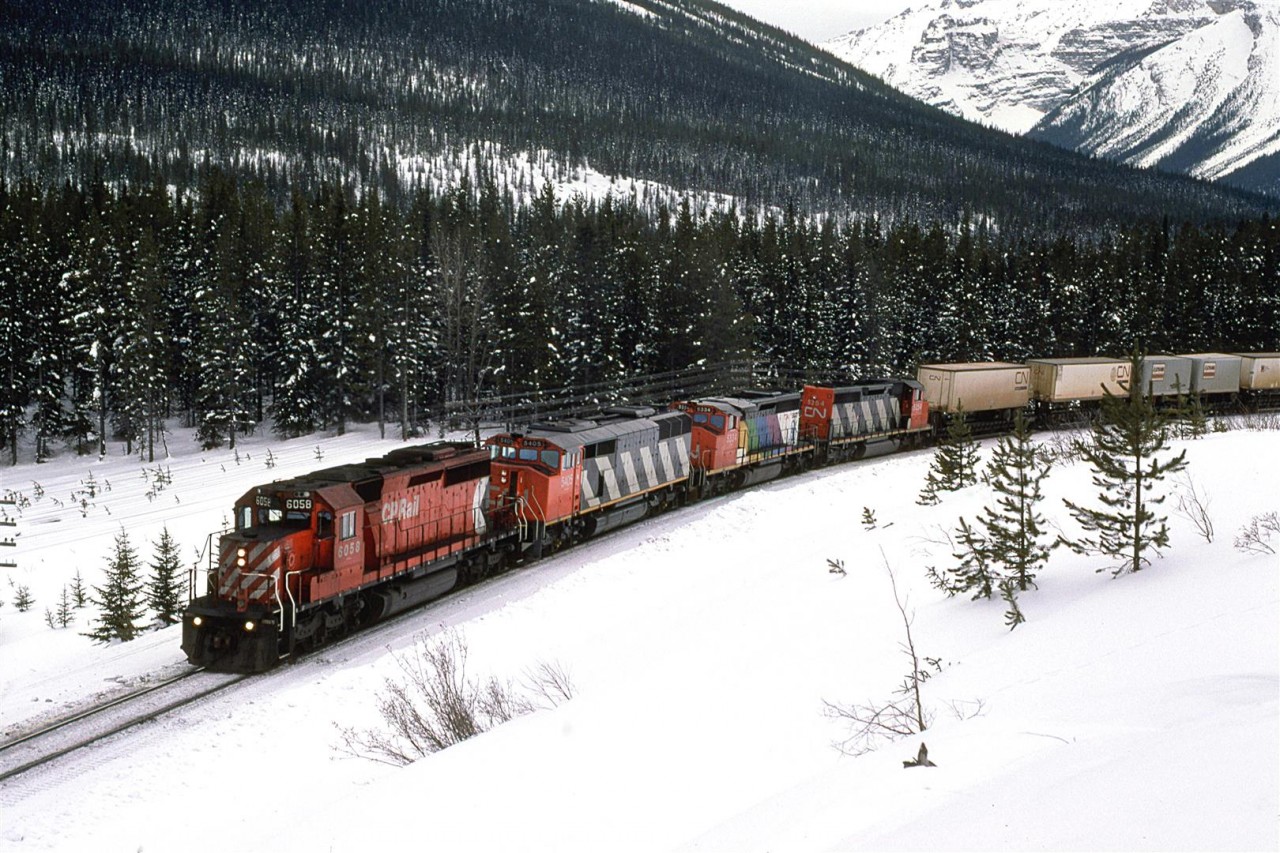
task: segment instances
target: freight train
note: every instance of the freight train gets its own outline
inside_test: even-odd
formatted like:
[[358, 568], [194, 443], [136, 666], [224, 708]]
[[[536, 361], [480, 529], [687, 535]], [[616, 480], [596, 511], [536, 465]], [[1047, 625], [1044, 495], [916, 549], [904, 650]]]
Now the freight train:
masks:
[[[671, 403], [666, 410], [634, 406], [612, 407], [593, 417], [550, 420], [488, 438], [484, 447], [452, 441], [405, 447], [362, 463], [337, 466], [251, 488], [234, 505], [234, 529], [221, 534], [206, 571], [204, 590], [184, 611], [182, 648], [191, 663], [217, 670], [258, 673], [304, 651], [504, 569], [671, 508], [818, 466], [879, 455], [926, 442], [959, 411], [987, 426], [1007, 424], [1020, 409], [1050, 415], [1094, 402], [1129, 385], [1130, 362], [1121, 359], [1081, 358], [920, 366], [915, 379], [872, 380], [841, 386], [807, 385], [798, 391], [750, 391]], [[1155, 396], [1198, 394], [1210, 400], [1275, 403], [1280, 394], [1280, 354], [1149, 356], [1142, 364], [1142, 387]]]

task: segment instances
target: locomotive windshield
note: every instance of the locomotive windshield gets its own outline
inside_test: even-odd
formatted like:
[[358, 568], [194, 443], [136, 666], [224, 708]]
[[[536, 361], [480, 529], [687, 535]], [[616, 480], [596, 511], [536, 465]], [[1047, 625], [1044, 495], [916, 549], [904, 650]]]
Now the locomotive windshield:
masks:
[[702, 412], [695, 412], [692, 417], [693, 423], [718, 433], [724, 429], [725, 425], [725, 417], [721, 414], [713, 414]]
[[[305, 501], [305, 506], [296, 506], [281, 507], [281, 502], [266, 496], [258, 495], [257, 506], [239, 506], [236, 517], [237, 529], [241, 531], [250, 531], [258, 528], [269, 527], [289, 529], [305, 529], [311, 527], [311, 501]], [[288, 500], [285, 504], [302, 504], [302, 501]]]
[[518, 450], [516, 458], [520, 461], [538, 463], [553, 470], [560, 469], [561, 455], [557, 449], [542, 449], [525, 447]]

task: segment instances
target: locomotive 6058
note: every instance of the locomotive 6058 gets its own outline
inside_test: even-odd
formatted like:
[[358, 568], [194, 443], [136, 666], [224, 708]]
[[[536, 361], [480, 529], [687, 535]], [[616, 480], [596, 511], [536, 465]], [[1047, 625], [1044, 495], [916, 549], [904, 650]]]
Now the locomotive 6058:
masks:
[[461, 573], [481, 574], [497, 562], [497, 538], [487, 518], [488, 452], [461, 443], [438, 443], [398, 449], [384, 457], [318, 471], [306, 476], [255, 487], [235, 502], [235, 529], [220, 536], [216, 565], [209, 571], [206, 594], [192, 601], [184, 614], [183, 649], [191, 663], [248, 673], [265, 670], [297, 649], [321, 644], [329, 636], [347, 631], [452, 590]]

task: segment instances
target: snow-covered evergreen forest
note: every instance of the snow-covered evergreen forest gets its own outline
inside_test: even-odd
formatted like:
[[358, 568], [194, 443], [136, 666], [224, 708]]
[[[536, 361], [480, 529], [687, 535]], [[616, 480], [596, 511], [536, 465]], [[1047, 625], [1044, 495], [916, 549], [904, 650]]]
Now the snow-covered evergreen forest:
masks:
[[920, 361], [1127, 353], [1136, 343], [1149, 351], [1280, 350], [1280, 226], [1266, 218], [1227, 227], [1138, 223], [1105, 240], [1001, 239], [978, 227], [819, 221], [794, 214], [753, 216], [697, 211], [689, 203], [648, 216], [632, 201], [557, 198], [549, 183], [532, 204], [520, 204], [489, 181], [464, 182], [441, 195], [422, 191], [400, 208], [348, 187], [325, 186], [279, 210], [259, 184], [238, 181], [215, 169], [193, 195], [92, 186], [45, 191], [33, 183], [0, 185], [0, 431], [10, 463], [25, 445], [40, 459], [59, 452], [99, 453], [104, 440], [116, 440], [148, 458], [162, 450], [164, 419], [181, 415], [207, 446], [218, 446], [269, 421], [284, 437], [374, 420], [408, 436], [443, 402], [611, 380], [694, 365], [746, 360], [803, 371], [861, 376], [908, 373]]

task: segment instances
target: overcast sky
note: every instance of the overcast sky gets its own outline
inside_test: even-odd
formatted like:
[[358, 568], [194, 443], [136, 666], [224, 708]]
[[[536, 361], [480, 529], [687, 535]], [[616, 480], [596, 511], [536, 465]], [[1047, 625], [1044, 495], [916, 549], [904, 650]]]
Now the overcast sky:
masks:
[[[860, 28], [882, 22], [914, 4], [912, 0], [720, 0], [723, 4], [814, 42], [821, 42]], [[916, 6], [926, 5], [927, 0], [914, 0]]]

